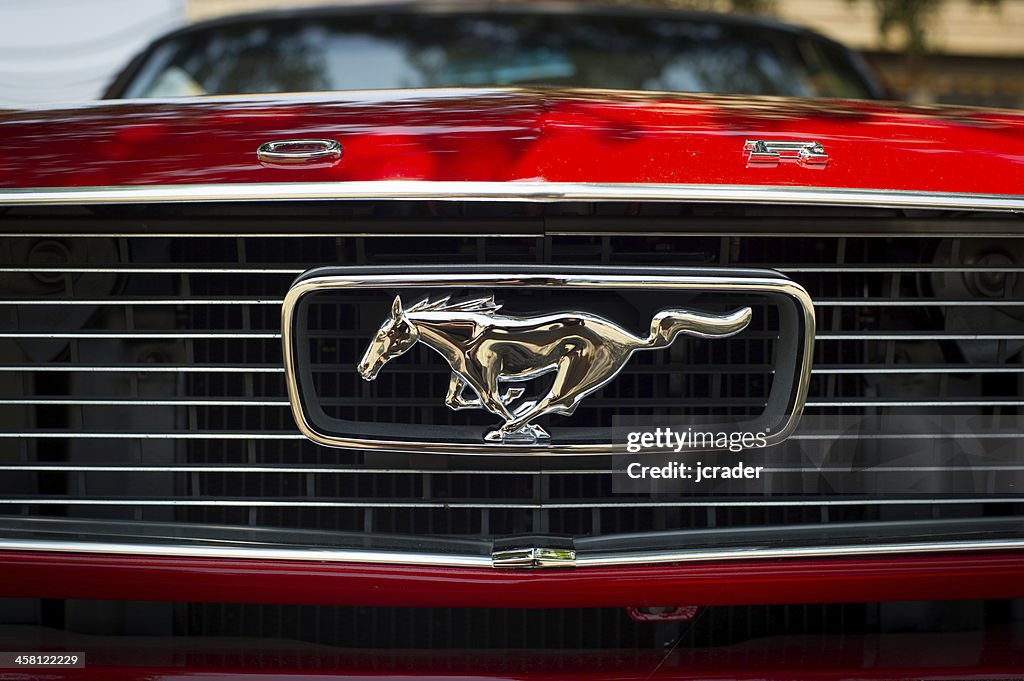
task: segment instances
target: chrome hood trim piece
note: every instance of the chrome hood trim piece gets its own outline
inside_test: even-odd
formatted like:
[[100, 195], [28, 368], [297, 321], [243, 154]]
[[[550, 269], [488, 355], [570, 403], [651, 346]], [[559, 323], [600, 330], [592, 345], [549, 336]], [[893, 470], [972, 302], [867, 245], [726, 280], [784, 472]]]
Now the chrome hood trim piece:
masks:
[[[627, 567], [702, 562], [818, 559], [973, 552], [1024, 551], [1024, 528], [1017, 518], [1001, 518], [893, 523], [840, 523], [825, 527], [814, 525], [731, 528], [573, 538], [548, 536], [510, 537], [488, 541], [471, 541], [433, 537], [415, 541], [402, 536], [379, 536], [374, 543], [358, 537], [315, 531], [204, 525], [192, 527], [183, 524], [116, 521], [83, 521], [0, 516], [0, 551], [104, 554], [222, 560], [305, 561], [455, 568], [547, 569], [602, 567]], [[182, 536], [191, 529], [193, 536]]]
[[979, 552], [1024, 549], [1024, 538], [1000, 540], [980, 540], [961, 542], [882, 543], [871, 545], [832, 546], [779, 548], [763, 547], [737, 548], [722, 550], [697, 550], [689, 552], [663, 552], [578, 555], [575, 566], [587, 567], [631, 566], [676, 563], [747, 560], [794, 559], [819, 559], [849, 557], [868, 558], [876, 556], [902, 554], [911, 555], [956, 552]]
[[872, 545], [801, 547], [752, 547], [717, 550], [663, 551], [582, 554], [576, 553], [575, 558], [558, 556], [556, 561], [539, 560], [531, 554], [529, 563], [512, 566], [508, 551], [486, 556], [343, 549], [273, 548], [241, 546], [172, 545], [0, 538], [0, 551], [103, 554], [172, 557], [194, 559], [303, 561], [457, 568], [516, 567], [527, 569], [569, 566], [577, 568], [600, 567], [636, 567], [646, 565], [724, 561], [753, 561], [779, 559], [869, 558], [874, 556], [1003, 551], [1024, 551], [1024, 538], [954, 542], [881, 543]]
[[26, 539], [0, 539], [0, 551], [22, 551], [127, 555], [231, 560], [236, 559], [331, 562], [409, 565], [431, 567], [490, 567], [492, 563], [490, 556], [484, 556], [343, 549], [290, 548], [270, 548], [259, 546], [167, 545], [154, 544]]
[[191, 184], [173, 185], [136, 185], [97, 187], [57, 187], [0, 189], [0, 205], [122, 204], [135, 203], [193, 203], [197, 202], [362, 199], [556, 202], [561, 201], [616, 201], [756, 203], [934, 209], [966, 209], [984, 211], [1024, 211], [1024, 195], [997, 195], [864, 189], [734, 185], [577, 183], [532, 181], [482, 182], [387, 180], [343, 182]]

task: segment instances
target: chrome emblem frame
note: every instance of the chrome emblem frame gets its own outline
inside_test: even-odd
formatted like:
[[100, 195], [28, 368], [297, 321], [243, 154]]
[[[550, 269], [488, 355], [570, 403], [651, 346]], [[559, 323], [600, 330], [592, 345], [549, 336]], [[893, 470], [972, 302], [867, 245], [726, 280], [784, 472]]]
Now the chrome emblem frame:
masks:
[[[498, 314], [503, 292], [535, 288], [589, 291], [605, 289], [627, 295], [655, 290], [690, 296], [706, 294], [765, 297], [778, 301], [792, 350], [776, 359], [775, 375], [785, 377], [783, 394], [771, 396], [772, 415], [779, 415], [767, 438], [770, 445], [783, 441], [794, 431], [807, 397], [815, 326], [813, 304], [805, 290], [787, 277], [768, 270], [633, 268], [623, 267], [583, 268], [548, 266], [454, 266], [434, 269], [424, 267], [324, 268], [301, 274], [286, 295], [282, 308], [282, 334], [286, 382], [292, 411], [300, 432], [317, 444], [353, 449], [416, 453], [508, 455], [579, 455], [623, 453], [622, 447], [610, 441], [592, 438], [549, 434], [532, 422], [546, 413], [569, 413], [586, 397], [612, 380], [635, 351], [667, 347], [681, 334], [720, 339], [742, 332], [751, 320], [751, 310], [741, 303], [722, 315], [688, 311], [684, 306], [663, 308], [650, 320], [650, 334], [635, 334], [599, 315], [558, 311], [526, 316]], [[317, 398], [311, 387], [304, 331], [304, 302], [316, 292], [388, 293], [392, 307], [363, 351], [357, 370], [364, 380], [373, 378], [385, 363], [422, 341], [445, 359], [452, 371], [445, 403], [452, 409], [482, 409], [495, 414], [503, 421], [467, 440], [462, 431], [450, 438], [451, 426], [418, 427], [357, 421], [317, 420]], [[477, 348], [446, 342], [440, 335], [455, 319], [473, 326], [482, 342]], [[514, 383], [555, 372], [562, 386], [534, 399], [523, 399], [523, 389]], [[527, 362], [511, 367], [497, 349], [500, 337], [528, 355]], [[415, 439], [400, 437], [395, 428], [420, 428]], [[452, 297], [453, 290], [472, 291], [474, 295]]]

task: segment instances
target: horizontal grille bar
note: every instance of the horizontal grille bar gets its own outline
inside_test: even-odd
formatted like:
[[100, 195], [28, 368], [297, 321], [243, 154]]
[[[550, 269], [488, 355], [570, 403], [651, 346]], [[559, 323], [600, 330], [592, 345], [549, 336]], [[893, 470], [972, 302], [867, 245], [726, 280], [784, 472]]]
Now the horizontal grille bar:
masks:
[[[369, 468], [345, 466], [331, 467], [307, 467], [288, 464], [274, 465], [172, 465], [128, 465], [106, 464], [79, 465], [45, 464], [15, 464], [11, 465], [0, 465], [0, 471], [73, 472], [97, 473], [118, 472], [159, 473], [232, 473], [249, 474], [258, 473], [347, 475], [352, 474], [375, 475], [494, 475], [495, 469], [489, 469]], [[801, 467], [764, 465], [762, 470], [767, 473], [847, 473], [852, 471], [875, 474], [881, 473], [960, 472], [999, 472], [1024, 471], [1024, 465], [1007, 464], [1002, 465], [938, 466], [872, 466], [861, 469], [846, 467], [813, 466]], [[625, 472], [627, 469], [592, 468], [588, 469], [572, 469], [500, 470], [501, 475], [544, 476], [567, 475], [605, 475]], [[1024, 432], [999, 436], [1006, 439], [1024, 437]]]
[[989, 266], [925, 266], [916, 264], [892, 264], [883, 266], [869, 265], [827, 265], [823, 266], [793, 265], [782, 265], [771, 268], [784, 273], [890, 273], [894, 274], [911, 273], [976, 273], [995, 272], [1018, 273], [1024, 272], [1024, 267], [995, 265]]
[[870, 341], [927, 340], [972, 341], [1017, 341], [1024, 340], [1024, 334], [991, 334], [979, 333], [975, 334], [949, 333], [938, 331], [930, 333], [840, 333], [836, 334], [832, 333], [817, 334], [815, 340], [819, 341], [860, 340]]
[[946, 499], [930, 497], [893, 499], [868, 497], [852, 499], [823, 498], [819, 499], [766, 499], [727, 501], [700, 500], [690, 501], [648, 501], [631, 499], [623, 502], [612, 502], [593, 500], [570, 503], [561, 502], [541, 503], [489, 501], [471, 502], [452, 501], [430, 502], [395, 500], [363, 499], [351, 501], [296, 499], [292, 500], [215, 498], [191, 499], [153, 499], [143, 498], [121, 499], [89, 499], [77, 497], [56, 498], [44, 497], [0, 498], [0, 505], [131, 506], [153, 506], [168, 507], [179, 506], [202, 507], [207, 506], [285, 508], [341, 508], [474, 509], [515, 509], [532, 510], [555, 509], [590, 509], [697, 508], [817, 507], [870, 505], [875, 506], [965, 505], [970, 504], [1011, 504], [1024, 503], [1024, 496], [1010, 497], [991, 496], [987, 497], [963, 497]]
[[297, 432], [263, 432], [241, 431], [236, 432], [208, 431], [155, 432], [136, 433], [121, 431], [56, 431], [34, 430], [30, 431], [0, 432], [0, 438], [27, 439], [33, 438], [48, 439], [144, 439], [169, 440], [306, 440], [305, 436]]
[[85, 306], [108, 305], [132, 305], [136, 306], [153, 305], [282, 305], [283, 299], [222, 298], [218, 299], [183, 299], [179, 298], [171, 299], [125, 299], [113, 297], [108, 299], [96, 300], [86, 299], [82, 300], [42, 299], [18, 299], [0, 300], [0, 305], [17, 305], [21, 306], [36, 305], [80, 305]]
[[1024, 306], [1024, 300], [997, 299], [951, 300], [920, 298], [896, 300], [885, 300], [858, 298], [850, 298], [846, 299], [819, 299], [814, 301], [815, 307], [914, 307], [918, 306], [941, 307], [1011, 307]]
[[[0, 305], [39, 306], [50, 306], [78, 305], [85, 306], [110, 305], [130, 305], [134, 306], [157, 305], [182, 306], [215, 305], [282, 305], [283, 299], [226, 298], [214, 299], [179, 298], [169, 299], [130, 299], [113, 297], [106, 299], [89, 300], [41, 299], [18, 299], [0, 300]], [[929, 299], [875, 300], [850, 298], [852, 299], [821, 299], [813, 301], [816, 307], [915, 307], [919, 306], [940, 307], [1015, 307], [1024, 306], [1024, 300], [951, 300]]]
[[[78, 372], [91, 373], [95, 372], [140, 373], [268, 373], [283, 374], [285, 368], [278, 366], [239, 365], [167, 365], [156, 363], [144, 365], [122, 365], [118, 366], [67, 364], [30, 365], [0, 365], [0, 373], [23, 372]], [[957, 365], [923, 365], [906, 364], [902, 365], [882, 365], [875, 367], [869, 365], [837, 366], [822, 365], [812, 369], [812, 374], [836, 375], [885, 374], [1017, 374], [1024, 373], [1024, 365], [1013, 366]], [[694, 373], [723, 373], [755, 370], [773, 374], [772, 368], [756, 365], [747, 369], [729, 366], [703, 365], [696, 368]], [[637, 368], [627, 366], [622, 373], [627, 375], [631, 373], [664, 373], [672, 370], [653, 366]], [[433, 369], [418, 367], [407, 367], [408, 373], [434, 373]], [[343, 371], [354, 370], [355, 365], [338, 365], [336, 370]]]
[[[79, 332], [75, 333], [55, 332], [0, 332], [0, 338], [97, 339], [103, 338], [116, 339], [239, 339], [280, 340], [282, 334], [270, 332], [225, 332], [209, 331], [173, 333], [115, 331], [111, 332]], [[883, 333], [842, 333], [838, 334], [828, 333], [815, 335], [816, 341], [867, 340], [881, 341], [894, 340], [998, 341], [1003, 340], [1017, 341], [1024, 340], [1024, 334], [970, 334], [936, 332], [926, 334], [912, 333], [887, 334]], [[343, 332], [332, 333], [320, 332], [312, 332], [307, 335], [311, 338], [342, 338], [355, 337], [355, 334]], [[761, 334], [748, 334], [750, 340], [773, 338], [773, 336]]]
[[988, 218], [975, 214], [969, 221], [928, 217], [911, 218], [901, 215], [855, 214], [854, 209], [844, 209], [843, 216], [827, 216], [820, 212], [801, 216], [790, 210], [783, 216], [715, 216], [712, 221], [707, 214], [665, 216], [608, 214], [555, 215], [549, 209], [543, 219], [523, 213], [521, 204], [490, 204], [504, 215], [475, 214], [444, 218], [407, 211], [399, 217], [375, 215], [370, 219], [347, 220], [342, 217], [304, 214], [297, 220], [295, 210], [277, 218], [260, 215], [203, 217], [192, 216], [187, 220], [157, 217], [147, 220], [145, 226], [125, 225], [117, 230], [109, 217], [84, 216], [40, 217], [13, 221], [5, 235], [16, 237], [65, 238], [87, 237], [148, 239], [225, 239], [243, 233], [250, 241], [279, 240], [293, 241], [321, 237], [369, 238], [396, 241], [407, 238], [461, 238], [483, 234], [489, 239], [539, 240], [562, 236], [622, 236], [751, 237], [766, 240], [782, 240], [797, 237], [919, 239], [923, 234], [954, 238], [1013, 238], [1019, 235], [1016, 222], [1004, 215]]
[[128, 339], [135, 340], [158, 339], [164, 340], [179, 339], [244, 339], [267, 340], [280, 340], [282, 334], [269, 332], [219, 332], [213, 331], [168, 333], [156, 332], [141, 332], [115, 331], [113, 332], [0, 332], [0, 338], [53, 339]]
[[[120, 399], [105, 399], [93, 398], [71, 399], [41, 397], [29, 399], [0, 399], [0, 405], [35, 405], [162, 407], [170, 406], [191, 407], [205, 406], [218, 407], [290, 407], [288, 400], [234, 399], [179, 399], [167, 400], [142, 398]], [[979, 406], [1000, 407], [1024, 406], [1024, 400], [874, 400], [806, 401], [808, 408], [863, 407], [972, 407]], [[705, 399], [654, 400], [643, 398], [631, 399], [592, 399], [589, 404], [625, 407], [642, 406], [659, 406], [702, 405], [711, 404]], [[419, 401], [413, 398], [380, 400], [376, 402], [378, 406], [421, 406]], [[360, 405], [360, 399], [352, 398], [343, 400], [337, 399], [324, 400], [320, 403], [326, 406]], [[757, 401], [732, 398], [727, 401], [730, 406], [757, 406]]]
[[947, 365], [925, 365], [903, 364], [880, 366], [873, 366], [869, 364], [855, 366], [832, 366], [824, 365], [812, 368], [812, 374], [858, 375], [863, 374], [1015, 374], [1024, 373], [1024, 365], [971, 365], [967, 366]]
[[[0, 372], [77, 372], [166, 373], [170, 372], [201, 373], [284, 373], [284, 368], [279, 366], [239, 365], [170, 365], [155, 363], [144, 365], [125, 365], [117, 366], [93, 365], [87, 366], [68, 364], [26, 365], [0, 365]], [[731, 365], [703, 365], [694, 369], [694, 374], [749, 373], [754, 370], [772, 374], [771, 368], [766, 365], [753, 365], [742, 367]], [[625, 367], [619, 375], [675, 373], [672, 368], [653, 365], [638, 367]], [[355, 372], [356, 364], [342, 364], [326, 366], [317, 364], [310, 364], [315, 369], [328, 369], [341, 372]], [[415, 374], [438, 374], [434, 367], [414, 367], [403, 368], [404, 373]]]
[[157, 407], [175, 406], [190, 407], [206, 406], [217, 407], [289, 407], [290, 403], [286, 400], [236, 399], [201, 399], [197, 398], [185, 399], [150, 399], [138, 397], [129, 399], [115, 399], [87, 398], [77, 399], [39, 397], [30, 399], [0, 399], [0, 405], [34, 405], [107, 406]]
[[261, 373], [284, 374], [284, 368], [280, 366], [236, 365], [173, 365], [155, 363], [144, 365], [122, 365], [116, 366], [68, 364], [26, 365], [0, 365], [0, 373], [23, 372], [31, 372], [114, 373]]
[[808, 408], [821, 407], [926, 407], [975, 407], [979, 406], [994, 407], [1009, 407], [1024, 406], [1024, 400], [958, 400], [954, 399], [934, 400], [846, 400], [824, 401], [810, 400], [805, 403]]
[[79, 274], [83, 273], [100, 274], [233, 274], [258, 275], [285, 275], [296, 276], [303, 273], [307, 268], [228, 267], [217, 266], [167, 267], [125, 267], [119, 266], [97, 267], [68, 265], [64, 266], [42, 267], [0, 266], [0, 273], [59, 274]]
[[[118, 266], [92, 267], [68, 265], [55, 267], [0, 266], [0, 273], [40, 273], [63, 274], [92, 273], [131, 274], [234, 274], [257, 275], [284, 275], [297, 276], [312, 268], [299, 266], [270, 268], [262, 267], [225, 267], [219, 266], [165, 267], [124, 267]], [[985, 273], [989, 272], [1024, 273], [1024, 267], [1010, 266], [924, 266], [917, 264], [893, 264], [884, 266], [862, 265], [809, 266], [805, 265], [774, 265], [769, 268], [784, 273], [896, 273]], [[748, 263], [736, 263], [733, 267], [763, 268], [766, 264]]]
[[[28, 439], [33, 438], [129, 439], [222, 439], [226, 440], [262, 439], [305, 440], [305, 436], [291, 432], [241, 432], [207, 431], [154, 432], [136, 433], [121, 431], [114, 432], [73, 431], [48, 432], [41, 431], [0, 432], [0, 438]], [[1007, 432], [955, 433], [879, 433], [827, 434], [823, 435], [803, 433], [791, 435], [788, 439], [793, 441], [836, 440], [857, 440], [974, 439], [1012, 439], [1024, 437], [1024, 432]]]

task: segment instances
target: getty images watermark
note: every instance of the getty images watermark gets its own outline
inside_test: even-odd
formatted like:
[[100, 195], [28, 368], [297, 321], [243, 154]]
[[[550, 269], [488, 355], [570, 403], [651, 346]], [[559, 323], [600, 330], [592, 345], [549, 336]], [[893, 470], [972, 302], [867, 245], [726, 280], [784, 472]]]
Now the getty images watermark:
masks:
[[[680, 454], [684, 452], [715, 450], [735, 453], [767, 447], [767, 432], [752, 432], [696, 429], [692, 427], [676, 428], [669, 426], [659, 426], [646, 429], [627, 430], [624, 434], [626, 451], [633, 455], [648, 452], [663, 454]], [[759, 480], [765, 467], [748, 465], [741, 461], [711, 464], [688, 456], [680, 460], [636, 461], [625, 462], [625, 474], [632, 480], [667, 480], [690, 481], [697, 484], [715, 480]]]
[[623, 417], [613, 418], [613, 435], [618, 451], [612, 458], [612, 492], [618, 494], [711, 497], [781, 495], [791, 497], [835, 495], [866, 499], [920, 495], [975, 495], [981, 500], [991, 495], [1016, 495], [1024, 488], [1024, 416], [995, 414], [954, 415], [917, 413], [879, 416], [828, 414], [804, 415], [796, 430], [783, 439], [750, 423], [725, 424], [700, 417], [675, 418]]
[[736, 452], [754, 448], [763, 448], [767, 446], [767, 433], [762, 431], [756, 433], [736, 431], [735, 432], [694, 430], [691, 426], [683, 430], [677, 430], [669, 426], [664, 426], [645, 430], [637, 430], [626, 433], [626, 450], [631, 453], [637, 453], [647, 450], [653, 450], [662, 452], [670, 450], [678, 453], [684, 450], [701, 449], [715, 449]]

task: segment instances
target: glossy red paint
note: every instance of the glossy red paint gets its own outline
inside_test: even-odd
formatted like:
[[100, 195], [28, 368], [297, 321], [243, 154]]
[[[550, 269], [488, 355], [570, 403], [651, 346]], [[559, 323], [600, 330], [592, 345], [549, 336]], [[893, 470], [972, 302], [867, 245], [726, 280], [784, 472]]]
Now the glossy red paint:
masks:
[[1024, 552], [813, 560], [745, 561], [608, 568], [527, 570], [460, 568], [430, 568], [399, 565], [173, 558], [143, 556], [10, 551], [0, 553], [0, 597], [15, 597], [386, 606], [465, 607], [514, 607], [519, 608], [661, 606], [678, 603], [709, 605], [776, 604], [963, 599], [1002, 599], [1024, 597]]
[[[559, 182], [729, 184], [1011, 194], [1024, 194], [1024, 114], [1009, 111], [909, 106], [871, 102], [537, 89], [421, 90], [306, 95], [205, 98], [190, 100], [100, 102], [74, 109], [41, 109], [0, 113], [0, 187], [66, 187], [205, 183], [415, 180], [512, 182], [520, 179]], [[264, 168], [256, 161], [256, 148], [265, 141], [313, 137], [337, 139], [344, 147], [344, 159], [333, 168]], [[826, 168], [814, 169], [786, 163], [775, 167], [747, 167], [742, 145], [747, 138], [807, 139], [822, 142], [831, 160]]]

